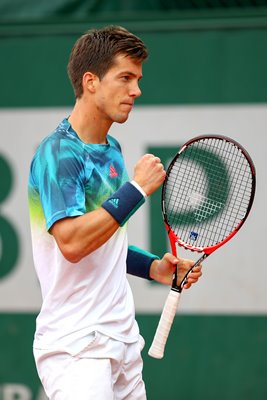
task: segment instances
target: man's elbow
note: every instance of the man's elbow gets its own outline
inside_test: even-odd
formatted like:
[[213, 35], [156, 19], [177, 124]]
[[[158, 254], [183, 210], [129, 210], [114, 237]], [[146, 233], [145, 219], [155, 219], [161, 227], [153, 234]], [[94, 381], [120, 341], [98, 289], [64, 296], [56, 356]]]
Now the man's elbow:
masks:
[[58, 248], [59, 246], [60, 251], [65, 259], [69, 262], [75, 264], [79, 262], [83, 257], [80, 250], [75, 245], [68, 243], [58, 243]]
[[68, 226], [69, 219], [66, 218], [55, 223], [51, 228], [50, 232], [53, 236], [60, 251], [64, 258], [71, 263], [77, 263], [84, 257], [81, 253], [80, 243], [74, 240], [73, 231], [68, 230]]

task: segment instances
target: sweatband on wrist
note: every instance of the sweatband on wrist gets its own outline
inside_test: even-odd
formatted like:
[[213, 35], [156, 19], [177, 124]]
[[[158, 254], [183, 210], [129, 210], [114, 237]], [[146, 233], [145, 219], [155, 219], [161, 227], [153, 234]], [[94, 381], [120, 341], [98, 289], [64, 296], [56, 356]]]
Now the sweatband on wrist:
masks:
[[127, 182], [122, 186], [102, 204], [102, 207], [118, 222], [120, 226], [123, 226], [135, 211], [145, 202], [145, 198], [137, 188], [129, 182]]
[[136, 181], [132, 180], [130, 183], [138, 189], [145, 198], [147, 197], [147, 195], [141, 187]]
[[127, 259], [126, 258], [127, 273], [142, 278], [150, 280], [154, 280], [150, 277], [150, 268], [152, 263], [155, 259], [159, 260], [159, 257], [147, 251], [145, 251], [135, 246], [129, 246], [128, 248]]

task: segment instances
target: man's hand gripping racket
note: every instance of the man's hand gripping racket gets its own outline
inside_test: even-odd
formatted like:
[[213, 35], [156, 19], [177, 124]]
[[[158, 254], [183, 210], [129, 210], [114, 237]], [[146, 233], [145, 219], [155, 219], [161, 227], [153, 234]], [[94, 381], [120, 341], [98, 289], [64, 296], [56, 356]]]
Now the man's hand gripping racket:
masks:
[[249, 155], [241, 145], [228, 137], [214, 135], [210, 136], [200, 136], [192, 139], [185, 144], [175, 156], [168, 168], [162, 191], [162, 212], [172, 251], [176, 257], [176, 245], [203, 254], [177, 285], [177, 268], [174, 275], [171, 289], [165, 303], [155, 336], [149, 351], [149, 355], [155, 358], [162, 358], [167, 340], [177, 309], [181, 293], [191, 271], [203, 261], [212, 253], [231, 239], [238, 231], [245, 221], [251, 209], [255, 193], [256, 177], [254, 165]]

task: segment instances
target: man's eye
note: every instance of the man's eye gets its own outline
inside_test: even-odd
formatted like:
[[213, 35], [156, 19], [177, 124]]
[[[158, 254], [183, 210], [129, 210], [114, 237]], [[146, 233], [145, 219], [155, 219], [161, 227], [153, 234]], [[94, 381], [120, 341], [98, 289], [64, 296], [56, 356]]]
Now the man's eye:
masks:
[[128, 76], [124, 76], [121, 78], [125, 81], [127, 81], [131, 78]]

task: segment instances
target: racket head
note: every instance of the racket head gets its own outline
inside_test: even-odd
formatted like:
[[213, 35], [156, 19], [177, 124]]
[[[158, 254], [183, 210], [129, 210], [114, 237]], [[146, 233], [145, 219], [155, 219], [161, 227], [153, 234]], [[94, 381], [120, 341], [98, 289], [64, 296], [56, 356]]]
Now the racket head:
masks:
[[208, 255], [231, 239], [243, 225], [249, 214], [254, 200], [256, 185], [256, 173], [254, 164], [249, 154], [239, 143], [232, 139], [221, 135], [202, 135], [194, 138], [185, 143], [172, 160], [167, 170], [166, 177], [162, 189], [162, 214], [170, 241], [173, 254], [176, 254], [176, 244], [192, 251], [203, 252]]

